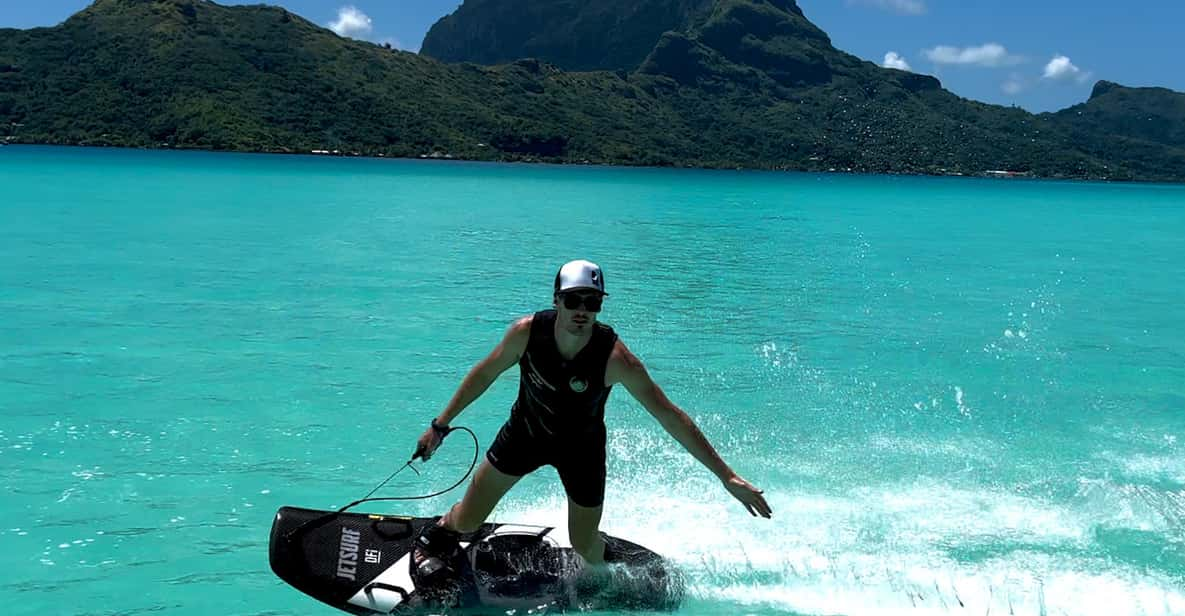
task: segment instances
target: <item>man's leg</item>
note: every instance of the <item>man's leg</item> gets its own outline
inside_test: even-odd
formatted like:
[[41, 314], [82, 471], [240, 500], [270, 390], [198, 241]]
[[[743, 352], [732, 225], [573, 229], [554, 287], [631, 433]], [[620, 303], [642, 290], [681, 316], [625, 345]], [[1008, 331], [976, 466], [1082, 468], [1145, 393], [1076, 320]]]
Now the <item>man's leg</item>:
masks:
[[602, 515], [603, 505], [588, 507], [578, 505], [569, 498], [568, 503], [569, 537], [573, 547], [577, 552], [587, 563], [595, 565], [604, 563], [605, 543], [599, 531], [599, 524]]
[[503, 473], [492, 466], [488, 460], [483, 460], [461, 501], [454, 505], [439, 521], [440, 525], [451, 530], [464, 533], [477, 530], [485, 521], [502, 497], [518, 482], [522, 477]]
[[599, 531], [605, 493], [606, 471], [604, 432], [588, 436], [573, 443], [565, 450], [555, 465], [568, 497], [569, 538], [575, 551], [589, 564], [597, 565], [604, 562], [605, 543]]
[[457, 533], [472, 532], [479, 528], [502, 497], [521, 477], [501, 473], [486, 460], [481, 463], [462, 500], [456, 504], [432, 526], [427, 527], [417, 540], [412, 559], [423, 575], [434, 575], [437, 571], [447, 570], [455, 566], [459, 547]]

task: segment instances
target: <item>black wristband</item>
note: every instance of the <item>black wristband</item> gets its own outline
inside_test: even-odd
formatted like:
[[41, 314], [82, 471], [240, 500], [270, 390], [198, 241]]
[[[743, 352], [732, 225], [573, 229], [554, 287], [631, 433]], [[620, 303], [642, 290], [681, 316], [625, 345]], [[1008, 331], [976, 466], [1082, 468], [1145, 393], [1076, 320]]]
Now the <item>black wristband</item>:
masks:
[[438, 425], [435, 418], [433, 418], [430, 423], [432, 429], [443, 438], [445, 436], [452, 431], [451, 427]]

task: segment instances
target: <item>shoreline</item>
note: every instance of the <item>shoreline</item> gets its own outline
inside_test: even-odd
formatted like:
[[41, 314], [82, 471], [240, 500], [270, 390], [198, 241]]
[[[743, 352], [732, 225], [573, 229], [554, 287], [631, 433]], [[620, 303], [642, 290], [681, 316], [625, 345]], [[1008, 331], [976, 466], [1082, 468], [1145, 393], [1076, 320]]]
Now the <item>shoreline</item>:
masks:
[[318, 149], [306, 151], [292, 151], [288, 148], [270, 150], [248, 149], [218, 149], [202, 147], [150, 146], [130, 146], [110, 144], [66, 143], [14, 140], [9, 136], [0, 141], [0, 146], [51, 147], [90, 149], [105, 149], [152, 152], [170, 151], [326, 158], [474, 163], [517, 164], [565, 167], [593, 167], [631, 169], [655, 169], [712, 171], [857, 175], [879, 177], [917, 177], [1060, 182], [1185, 186], [1185, 178], [1179, 181], [1159, 179], [1096, 177], [1046, 176], [1028, 172], [993, 169], [974, 172], [882, 171], [824, 166], [817, 167], [763, 166], [720, 164], [683, 165], [679, 164], [662, 165], [616, 161], [596, 161], [589, 159], [571, 161], [514, 156], [479, 158], [438, 151], [416, 155], [389, 155], [382, 153], [365, 153], [355, 150], [350, 151]]

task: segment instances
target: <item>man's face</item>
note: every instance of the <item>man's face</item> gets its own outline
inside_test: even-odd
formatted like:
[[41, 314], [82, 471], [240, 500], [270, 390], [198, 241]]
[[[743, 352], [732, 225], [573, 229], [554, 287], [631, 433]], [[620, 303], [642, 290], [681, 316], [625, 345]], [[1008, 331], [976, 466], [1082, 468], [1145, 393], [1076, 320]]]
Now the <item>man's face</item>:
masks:
[[555, 301], [558, 321], [561, 327], [571, 333], [579, 335], [590, 331], [596, 321], [597, 315], [601, 311], [603, 297], [599, 292], [592, 290], [573, 290], [556, 294]]

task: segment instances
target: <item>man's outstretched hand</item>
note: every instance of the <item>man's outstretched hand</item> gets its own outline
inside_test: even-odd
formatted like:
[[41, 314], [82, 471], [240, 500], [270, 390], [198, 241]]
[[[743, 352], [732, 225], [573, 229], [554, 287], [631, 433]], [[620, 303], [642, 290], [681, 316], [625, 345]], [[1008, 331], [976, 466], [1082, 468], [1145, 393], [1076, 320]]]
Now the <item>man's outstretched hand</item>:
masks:
[[751, 515], [771, 518], [772, 511], [763, 496], [763, 492], [737, 475], [733, 476], [724, 482], [726, 489], [745, 506]]

